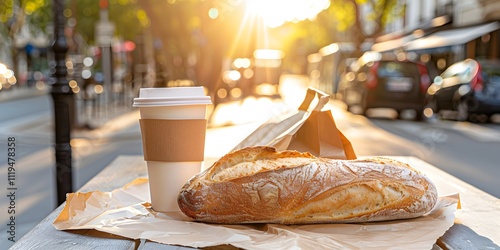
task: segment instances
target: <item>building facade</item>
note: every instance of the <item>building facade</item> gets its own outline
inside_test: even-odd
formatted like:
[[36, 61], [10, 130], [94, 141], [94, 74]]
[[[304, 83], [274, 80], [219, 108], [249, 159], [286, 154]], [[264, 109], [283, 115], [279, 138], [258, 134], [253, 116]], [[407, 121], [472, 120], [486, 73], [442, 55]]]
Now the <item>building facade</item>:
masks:
[[422, 60], [432, 62], [440, 72], [454, 62], [468, 58], [483, 59], [500, 59], [500, 1], [494, 0], [424, 0], [420, 1], [400, 0], [400, 5], [405, 6], [405, 14], [386, 28], [387, 35], [379, 37], [371, 49], [388, 55], [392, 54], [405, 53], [409, 56], [418, 57]]

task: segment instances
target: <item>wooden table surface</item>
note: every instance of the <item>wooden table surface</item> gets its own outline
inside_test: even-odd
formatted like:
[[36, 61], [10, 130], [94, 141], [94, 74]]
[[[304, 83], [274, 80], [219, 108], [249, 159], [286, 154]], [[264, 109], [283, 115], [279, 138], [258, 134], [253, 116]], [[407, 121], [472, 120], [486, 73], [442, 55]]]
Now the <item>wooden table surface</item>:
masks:
[[[459, 192], [461, 208], [455, 212], [456, 218], [454, 224], [436, 243], [432, 249], [500, 249], [500, 200], [462, 181], [415, 157], [390, 157], [409, 163], [414, 167], [425, 173], [437, 185], [440, 196], [454, 192]], [[34, 228], [14, 244], [10, 249], [48, 249], [52, 250], [65, 249], [191, 249], [183, 247], [166, 245], [142, 240], [133, 240], [93, 230], [82, 230], [60, 231], [55, 229], [52, 224], [55, 219], [62, 209], [64, 204], [54, 211]], [[79, 190], [85, 192], [98, 190], [103, 191], [111, 191], [122, 186], [139, 177], [147, 177], [147, 168], [142, 156], [120, 156]], [[217, 158], [209, 154], [205, 161], [206, 167], [212, 164]], [[232, 246], [220, 246], [212, 249], [232, 249]], [[211, 134], [207, 134], [207, 143], [211, 144], [210, 139]], [[232, 147], [228, 144], [222, 146]]]

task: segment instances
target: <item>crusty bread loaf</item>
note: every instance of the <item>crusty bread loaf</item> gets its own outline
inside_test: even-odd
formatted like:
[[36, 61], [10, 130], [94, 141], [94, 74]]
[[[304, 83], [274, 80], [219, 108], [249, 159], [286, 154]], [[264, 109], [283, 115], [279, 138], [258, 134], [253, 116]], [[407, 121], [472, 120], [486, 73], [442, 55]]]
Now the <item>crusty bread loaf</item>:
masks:
[[277, 152], [273, 147], [250, 147], [227, 154], [205, 171], [191, 178], [182, 189], [178, 197], [178, 204], [183, 213], [198, 221], [229, 224], [242, 223], [270, 223], [293, 224], [322, 223], [349, 223], [401, 219], [418, 217], [430, 211], [437, 201], [437, 190], [430, 180], [406, 164], [386, 158], [374, 158], [359, 160], [338, 160], [318, 158], [308, 153], [300, 153], [296, 151], [287, 151]]

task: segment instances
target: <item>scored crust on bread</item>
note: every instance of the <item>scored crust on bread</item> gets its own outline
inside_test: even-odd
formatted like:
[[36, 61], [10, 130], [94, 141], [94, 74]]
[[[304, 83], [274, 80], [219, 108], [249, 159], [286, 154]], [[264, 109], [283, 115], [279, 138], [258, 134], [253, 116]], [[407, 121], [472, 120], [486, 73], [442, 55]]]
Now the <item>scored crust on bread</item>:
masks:
[[373, 158], [353, 160], [340, 160], [315, 157], [309, 153], [302, 153], [295, 151], [277, 151], [272, 147], [259, 146], [246, 148], [226, 154], [209, 168], [190, 179], [182, 189], [178, 197], [178, 204], [181, 211], [188, 216], [198, 221], [214, 223], [236, 224], [243, 223], [269, 223], [292, 224], [325, 223], [350, 223], [414, 218], [429, 212], [437, 202], [437, 190], [430, 180], [407, 164], [389, 158]]

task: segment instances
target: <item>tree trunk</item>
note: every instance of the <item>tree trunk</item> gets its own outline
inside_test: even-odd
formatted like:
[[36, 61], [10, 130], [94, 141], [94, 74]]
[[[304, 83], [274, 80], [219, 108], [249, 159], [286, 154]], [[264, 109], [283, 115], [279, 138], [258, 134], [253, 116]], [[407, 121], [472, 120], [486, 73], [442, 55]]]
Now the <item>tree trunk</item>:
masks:
[[353, 0], [355, 8], [356, 21], [353, 28], [352, 32], [353, 36], [353, 41], [355, 45], [355, 49], [356, 49], [354, 53], [356, 56], [361, 56], [363, 52], [361, 46], [365, 40], [366, 36], [362, 26], [363, 22], [364, 23], [361, 11], [359, 5], [355, 3], [355, 0]]

